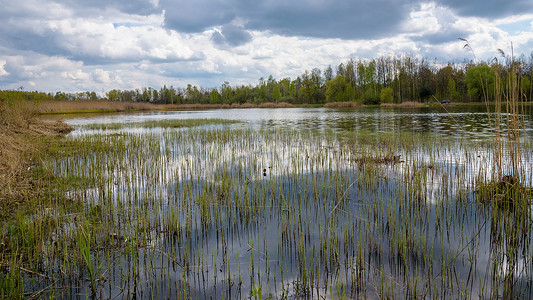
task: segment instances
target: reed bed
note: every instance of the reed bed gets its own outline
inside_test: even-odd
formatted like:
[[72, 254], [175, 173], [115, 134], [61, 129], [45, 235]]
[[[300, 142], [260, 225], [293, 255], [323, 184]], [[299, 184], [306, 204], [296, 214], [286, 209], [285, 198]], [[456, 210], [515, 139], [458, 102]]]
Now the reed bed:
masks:
[[220, 109], [231, 109], [262, 108], [289, 108], [294, 106], [290, 103], [284, 102], [275, 103], [271, 102], [267, 102], [258, 104], [249, 103], [217, 104], [157, 104], [145, 102], [127, 102], [104, 100], [84, 100], [68, 101], [48, 101], [36, 102], [32, 104], [36, 113], [47, 115], [54, 114], [100, 113], [107, 113], [154, 110], [161, 111], [166, 110], [171, 111], [175, 110], [180, 111], [207, 110]]
[[[55, 186], [36, 214], [17, 216], [3, 227], [0, 236], [0, 297], [197, 298], [415, 298], [528, 298], [533, 296], [532, 283], [531, 215], [528, 210], [504, 210], [481, 203], [475, 190], [480, 180], [490, 181], [494, 156], [490, 140], [451, 137], [414, 133], [345, 132], [299, 128], [241, 129], [215, 121], [194, 121], [198, 126], [184, 128], [161, 123], [140, 124], [140, 130], [132, 131], [122, 127], [95, 126], [93, 134], [70, 135], [52, 157], [42, 157], [36, 171]], [[530, 180], [531, 168], [530, 143], [523, 142], [520, 163]], [[58, 198], [67, 198], [73, 204], [67, 205]]]
[[79, 100], [77, 101], [44, 101], [36, 104], [36, 111], [41, 114], [57, 114], [72, 113], [95, 112], [119, 112], [143, 110], [151, 110], [158, 109], [157, 105], [149, 103], [133, 102], [124, 102], [104, 100]]

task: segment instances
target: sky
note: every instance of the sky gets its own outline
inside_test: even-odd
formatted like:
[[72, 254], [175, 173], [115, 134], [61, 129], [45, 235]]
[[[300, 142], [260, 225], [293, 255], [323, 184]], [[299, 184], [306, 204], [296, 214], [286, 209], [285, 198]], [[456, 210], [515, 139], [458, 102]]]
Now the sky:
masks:
[[[498, 56], [497, 48], [510, 53], [512, 44], [515, 55], [524, 54], [528, 59], [533, 52], [533, 0], [440, 0], [429, 2], [418, 0], [291, 0], [267, 0], [261, 1], [239, 0], [26, 0], [0, 0], [0, 89], [17, 89], [57, 92], [93, 91], [103, 93], [113, 89], [129, 90], [145, 87], [184, 87], [191, 84], [206, 88], [216, 88], [227, 80], [231, 86], [257, 84], [259, 78], [272, 76], [278, 80], [288, 77], [294, 79], [305, 71], [315, 68], [324, 69], [330, 64], [333, 68], [349, 59], [370, 59], [385, 56], [411, 55], [443, 63], [475, 58], [483, 60]], [[457, 38], [467, 39], [474, 53], [463, 49], [464, 43]]]

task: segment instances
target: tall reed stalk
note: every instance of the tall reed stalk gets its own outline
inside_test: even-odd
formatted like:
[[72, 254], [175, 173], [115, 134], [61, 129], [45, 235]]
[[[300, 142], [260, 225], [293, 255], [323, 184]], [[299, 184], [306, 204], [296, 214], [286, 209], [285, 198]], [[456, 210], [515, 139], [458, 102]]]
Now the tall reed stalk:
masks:
[[[500, 49], [498, 51], [502, 57], [507, 59], [506, 65], [502, 66], [499, 64], [494, 65], [495, 77], [495, 113], [493, 143], [495, 170], [496, 180], [503, 180], [505, 176], [510, 176], [516, 181], [524, 180], [523, 170], [521, 167], [521, 149], [520, 132], [522, 128], [523, 120], [523, 104], [520, 103], [517, 64], [514, 59], [514, 52], [511, 56], [506, 58], [504, 51]], [[505, 116], [505, 131], [502, 133], [502, 115]], [[502, 73], [507, 75], [506, 78], [502, 78]], [[502, 108], [506, 109], [502, 112]]]

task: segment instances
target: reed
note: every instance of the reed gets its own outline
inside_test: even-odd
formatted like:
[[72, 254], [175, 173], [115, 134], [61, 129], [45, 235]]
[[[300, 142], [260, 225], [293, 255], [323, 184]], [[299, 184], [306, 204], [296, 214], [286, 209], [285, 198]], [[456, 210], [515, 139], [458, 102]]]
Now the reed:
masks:
[[[524, 150], [524, 125], [526, 121], [526, 112], [524, 106], [520, 101], [519, 86], [519, 75], [511, 44], [511, 56], [506, 56], [504, 51], [499, 48], [499, 53], [506, 61], [501, 65], [496, 58], [493, 67], [495, 75], [494, 93], [495, 97], [493, 112], [488, 103], [489, 99], [485, 97], [487, 111], [493, 132], [492, 137], [492, 153], [493, 171], [487, 181], [480, 182], [477, 190], [481, 201], [486, 203], [490, 203], [500, 207], [507, 207], [516, 206], [524, 208], [528, 205], [530, 194], [530, 188], [525, 185], [528, 176], [525, 163], [527, 154]], [[522, 210], [529, 213], [528, 209]], [[485, 96], [490, 93], [484, 92]]]
[[48, 190], [36, 203], [39, 212], [21, 214], [5, 222], [0, 232], [0, 275], [6, 284], [0, 286], [0, 295], [17, 296], [39, 292], [42, 297], [74, 297], [81, 295], [109, 298], [119, 297], [190, 298], [288, 298], [305, 297], [358, 298], [371, 297], [456, 298], [476, 292], [483, 297], [532, 294], [528, 289], [532, 256], [530, 218], [518, 208], [498, 210], [478, 202], [479, 194], [472, 192], [478, 182], [492, 178], [484, 160], [493, 150], [492, 138], [481, 140], [415, 133], [356, 131], [344, 132], [328, 129], [264, 127], [259, 129], [233, 125], [235, 121], [219, 120], [175, 120], [123, 125], [98, 125], [80, 128], [37, 160], [34, 170]]

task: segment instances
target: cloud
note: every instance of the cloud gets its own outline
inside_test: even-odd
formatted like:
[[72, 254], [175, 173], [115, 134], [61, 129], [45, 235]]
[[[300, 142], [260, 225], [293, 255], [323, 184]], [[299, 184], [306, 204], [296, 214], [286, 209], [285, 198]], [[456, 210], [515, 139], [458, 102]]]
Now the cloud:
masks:
[[[145, 59], [170, 61], [187, 60], [196, 60], [203, 57], [201, 50], [193, 50], [187, 44], [187, 38], [176, 32], [168, 31], [161, 27], [162, 16], [157, 16], [122, 18], [128, 21], [114, 23], [107, 19], [95, 18], [70, 18], [47, 20], [40, 19], [8, 22], [8, 26], [0, 26], [0, 43], [12, 50], [32, 51], [53, 56], [64, 56], [74, 60], [81, 60], [89, 64], [102, 64], [122, 62], [134, 62]], [[135, 26], [126, 26], [122, 24], [138, 24]]]
[[[408, 21], [410, 13], [417, 11], [420, 6], [438, 6], [445, 15], [441, 16], [441, 24], [451, 23], [443, 18], [452, 14], [454, 18], [467, 17], [476, 17], [493, 19], [511, 15], [524, 14], [533, 12], [533, 2], [521, 0], [516, 1], [500, 0], [476, 0], [472, 1], [454, 0], [448, 1], [440, 0], [429, 2], [420, 1], [370, 0], [343, 1], [339, 0], [303, 0], [287, 1], [283, 0], [263, 1], [234, 0], [218, 1], [210, 0], [184, 1], [162, 0], [160, 6], [166, 10], [164, 23], [167, 28], [182, 32], [197, 33], [214, 28], [236, 23], [240, 25], [239, 30], [267, 31], [277, 35], [322, 38], [338, 38], [348, 40], [376, 39], [395, 36], [400, 26]], [[213, 41], [219, 44], [224, 43], [224, 32], [218, 32], [213, 35]], [[435, 34], [431, 39], [435, 41], [444, 39], [452, 34]], [[442, 27], [442, 31], [453, 30], [462, 33], [456, 28]]]
[[4, 68], [7, 62], [5, 61], [7, 60], [0, 60], [0, 77], [9, 75], [9, 73], [4, 69], [6, 68]]
[[257, 83], [258, 77], [294, 78], [313, 68], [323, 69], [328, 65], [336, 66], [350, 58], [376, 58], [381, 56], [411, 54], [419, 57], [438, 58], [442, 60], [470, 58], [471, 54], [464, 51], [458, 37], [467, 38], [480, 59], [493, 57], [497, 48], [508, 49], [512, 40], [516, 53], [529, 54], [533, 48], [533, 14], [530, 1], [436, 1], [356, 0], [352, 1], [330, 0], [259, 1], [239, 0], [135, 0], [97, 1], [67, 0], [27, 0], [9, 3], [0, 10], [0, 87], [30, 86], [30, 82], [35, 83], [35, 88], [50, 91], [62, 91], [126, 89], [150, 86], [157, 88], [163, 85], [179, 87], [190, 83], [205, 87], [215, 87], [228, 80], [231, 85]]
[[439, 45], [457, 40], [457, 38], [467, 36], [471, 28], [463, 28], [457, 24], [460, 17], [455, 14], [447, 8], [442, 6], [438, 6], [434, 3], [430, 3], [428, 4], [422, 4], [419, 9], [411, 12], [408, 20], [402, 26], [405, 33], [415, 41], [431, 45]]
[[97, 82], [101, 83], [108, 84], [112, 81], [111, 80], [110, 72], [106, 71], [102, 69], [97, 69], [91, 73], [94, 81]]
[[230, 0], [223, 1], [203, 0], [187, 1], [161, 0], [159, 5], [165, 8], [165, 19], [164, 23], [167, 28], [182, 32], [193, 33], [203, 32], [214, 27], [230, 23], [237, 18], [236, 7], [239, 3], [234, 3], [240, 1]]
[[203, 0], [197, 1], [185, 1], [175, 6], [170, 0], [160, 2], [165, 8], [165, 25], [171, 29], [188, 32], [200, 32], [218, 26], [225, 26], [236, 22], [242, 24], [243, 29], [250, 30], [264, 31], [287, 36], [301, 36], [327, 38], [358, 39], [383, 36], [394, 34], [396, 25], [400, 24], [415, 4], [398, 1], [386, 0], [364, 0], [350, 1], [332, 0], [328, 1], [322, 0], [307, 1], [303, 0], [287, 1], [282, 0], [268, 1], [248, 1], [244, 0], [214, 1]]
[[447, 7], [457, 13], [458, 15], [468, 17], [499, 18], [511, 15], [518, 15], [522, 14], [533, 13], [533, 2], [529, 0], [471, 0], [467, 1], [461, 0], [438, 0], [437, 3]]
[[156, 13], [160, 11], [158, 1], [138, 0], [123, 0], [119, 1], [99, 0], [93, 0], [89, 1], [81, 0], [71, 0], [67, 1], [57, 1], [77, 12], [77, 17], [86, 17], [91, 16], [98, 11], [115, 10], [125, 13], [139, 15], [148, 15]]
[[216, 44], [222, 46], [233, 46], [233, 47], [242, 45], [250, 42], [253, 38], [252, 34], [240, 27], [233, 25], [226, 25], [219, 30], [215, 30], [211, 36], [211, 40]]

